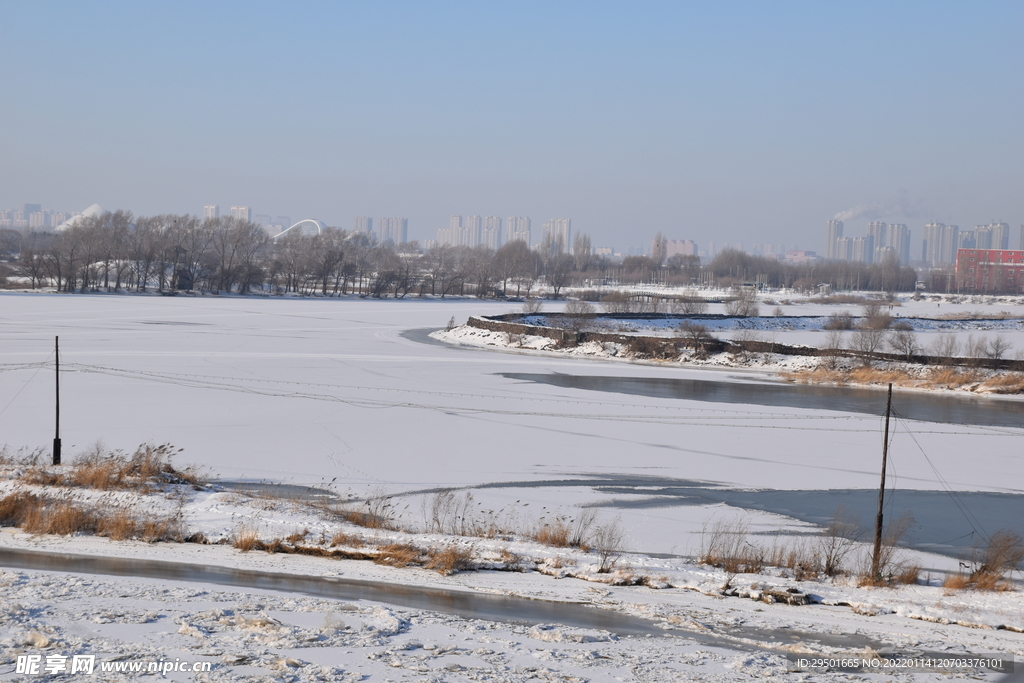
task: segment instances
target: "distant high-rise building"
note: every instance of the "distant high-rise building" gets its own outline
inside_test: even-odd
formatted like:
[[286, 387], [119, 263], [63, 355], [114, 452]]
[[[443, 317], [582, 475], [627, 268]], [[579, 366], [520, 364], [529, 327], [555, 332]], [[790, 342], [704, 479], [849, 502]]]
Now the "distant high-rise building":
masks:
[[976, 225], [974, 231], [975, 249], [979, 249], [988, 250], [993, 248], [993, 231], [991, 226], [987, 225]]
[[437, 239], [433, 241], [440, 247], [450, 246], [454, 246], [457, 238], [457, 232], [453, 232], [452, 228], [448, 227], [444, 228], [439, 228], [437, 232]]
[[354, 227], [353, 225], [354, 232], [361, 233], [372, 233], [373, 229], [373, 221], [372, 217], [356, 217], [354, 221]]
[[1020, 250], [1024, 250], [1024, 224], [1022, 224], [1021, 227], [1018, 247]]
[[996, 223], [992, 223], [988, 226], [992, 231], [992, 249], [1009, 249], [1009, 239], [1010, 227], [1007, 223], [1000, 222]]
[[[910, 244], [911, 232], [906, 224], [890, 224], [886, 227], [884, 248], [893, 250], [901, 264], [905, 264], [909, 262], [910, 258]], [[881, 262], [882, 259], [876, 258], [876, 262]]]
[[924, 226], [924, 231], [922, 245], [922, 261], [933, 266], [953, 263], [957, 246], [958, 227], [954, 225], [946, 225], [936, 222], [932, 222]]
[[965, 231], [959, 233], [957, 236], [957, 249], [972, 249], [976, 248], [976, 233], [973, 231]]
[[834, 253], [834, 258], [838, 260], [843, 260], [848, 261], [853, 260], [854, 248], [854, 238], [850, 237], [841, 236], [837, 238]]
[[266, 214], [257, 214], [254, 218], [254, 222], [264, 227], [271, 225], [273, 221], [270, 215]]
[[869, 264], [874, 263], [874, 245], [875, 239], [871, 234], [865, 236], [852, 238], [852, 252], [849, 260]]
[[825, 255], [826, 259], [840, 259], [838, 247], [838, 240], [843, 237], [843, 222], [838, 220], [830, 220], [827, 224], [826, 244]]
[[205, 205], [204, 208], [204, 215], [203, 213], [204, 220], [211, 220], [216, 219], [220, 217], [220, 209], [219, 205]]
[[31, 214], [41, 212], [42, 210], [42, 204], [35, 204], [25, 203], [23, 206], [23, 212], [26, 218], [30, 216]]
[[459, 242], [459, 246], [475, 247], [480, 244], [482, 220], [479, 215], [466, 216], [460, 232]]
[[572, 245], [571, 238], [571, 218], [553, 218], [542, 225], [542, 243], [546, 243], [550, 240], [551, 244], [556, 244], [560, 243], [566, 253], [570, 250]]
[[378, 241], [382, 243], [390, 241], [396, 245], [405, 244], [408, 240], [408, 218], [401, 218], [389, 217], [378, 219], [377, 236]]
[[247, 206], [232, 206], [230, 210], [232, 218], [248, 222], [251, 221], [251, 208]]
[[41, 211], [35, 211], [28, 215], [28, 227], [33, 230], [39, 230], [51, 227], [50, 216], [49, 212], [45, 212], [40, 210]]
[[500, 217], [496, 216], [485, 216], [482, 220], [480, 242], [481, 244], [490, 248], [496, 250], [502, 246], [502, 221]]
[[511, 216], [505, 220], [505, 229], [508, 241], [524, 241], [528, 247], [531, 246], [531, 221], [530, 217]]
[[280, 215], [275, 218], [275, 224], [283, 226], [282, 229], [286, 229], [292, 226], [291, 220], [289, 216]]
[[690, 256], [697, 255], [698, 251], [697, 244], [691, 240], [687, 239], [685, 240], [668, 240], [666, 243], [666, 258], [670, 258], [677, 255]]
[[867, 235], [873, 238], [875, 248], [883, 247], [886, 246], [886, 233], [887, 223], [880, 221], [873, 221], [868, 224], [866, 232]]

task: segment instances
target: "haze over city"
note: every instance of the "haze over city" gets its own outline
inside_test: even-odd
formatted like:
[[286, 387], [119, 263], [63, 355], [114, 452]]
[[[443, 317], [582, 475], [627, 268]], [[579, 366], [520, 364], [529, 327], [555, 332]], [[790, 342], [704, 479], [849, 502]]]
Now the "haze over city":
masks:
[[250, 206], [254, 214], [318, 219], [349, 230], [357, 216], [407, 217], [410, 239], [433, 240], [453, 215], [532, 216], [535, 229], [552, 217], [572, 217], [573, 229], [591, 235], [595, 247], [648, 248], [655, 233], [698, 242], [775, 242], [825, 253], [825, 222], [843, 219], [847, 235], [864, 234], [869, 220], [906, 224], [919, 241], [924, 224], [935, 221], [962, 227], [1005, 221], [1015, 236], [1024, 217], [1020, 183], [1024, 162], [1018, 115], [1022, 105], [1020, 31], [1024, 10], [1020, 4], [859, 3], [855, 6], [649, 3], [638, 6], [602, 4], [355, 3], [306, 5], [100, 2], [86, 4], [1, 2], [0, 82], [6, 95], [0, 103], [0, 210], [35, 202], [52, 211], [79, 212], [94, 203], [139, 214], [202, 212], [205, 205]]

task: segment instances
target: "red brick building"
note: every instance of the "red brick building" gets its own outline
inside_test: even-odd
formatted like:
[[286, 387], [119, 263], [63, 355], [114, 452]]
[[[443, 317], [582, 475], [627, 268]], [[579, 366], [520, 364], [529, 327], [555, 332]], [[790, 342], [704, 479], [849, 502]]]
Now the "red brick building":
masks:
[[958, 286], [961, 292], [1017, 294], [1024, 292], [1024, 250], [988, 249], [958, 249], [955, 268]]

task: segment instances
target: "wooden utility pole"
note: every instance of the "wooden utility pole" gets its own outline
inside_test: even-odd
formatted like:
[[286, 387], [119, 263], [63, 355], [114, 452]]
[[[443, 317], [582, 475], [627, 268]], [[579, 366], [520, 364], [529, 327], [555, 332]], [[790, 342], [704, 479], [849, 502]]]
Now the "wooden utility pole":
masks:
[[60, 418], [60, 405], [59, 390], [60, 386], [59, 365], [59, 337], [55, 337], [55, 362], [56, 394], [56, 407], [55, 436], [53, 442], [53, 465], [61, 465], [61, 460]]
[[871, 574], [873, 579], [877, 581], [881, 579], [879, 565], [882, 539], [884, 493], [886, 476], [887, 453], [889, 437], [889, 429], [892, 395], [892, 383], [888, 387], [888, 395], [885, 419], [884, 437], [882, 455], [881, 478], [876, 519]]

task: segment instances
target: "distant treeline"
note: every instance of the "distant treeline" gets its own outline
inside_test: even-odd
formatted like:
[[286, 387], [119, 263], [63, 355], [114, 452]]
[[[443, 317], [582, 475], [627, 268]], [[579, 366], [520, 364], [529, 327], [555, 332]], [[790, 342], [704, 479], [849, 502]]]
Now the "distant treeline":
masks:
[[785, 287], [810, 291], [822, 283], [840, 290], [910, 291], [915, 287], [916, 272], [892, 259], [878, 265], [832, 261], [795, 265], [727, 249], [704, 265], [699, 257], [677, 255], [658, 261], [648, 256], [630, 256], [618, 262], [591, 254], [589, 237], [577, 234], [570, 251], [559, 240], [549, 240], [532, 250], [519, 240], [498, 248], [437, 246], [422, 250], [418, 243], [375, 243], [369, 234], [329, 228], [319, 234], [288, 233], [273, 241], [260, 225], [229, 217], [205, 220], [189, 215], [132, 216], [131, 212], [118, 211], [80, 219], [76, 225], [59, 233], [22, 233], [0, 229], [0, 277], [20, 276], [28, 279], [33, 288], [47, 284], [65, 292], [196, 290], [214, 292], [294, 292], [329, 296], [354, 293], [372, 297], [423, 295], [527, 296], [540, 285], [558, 297], [564, 287], [581, 286], [654, 284], [723, 287], [756, 282], [772, 288]]

